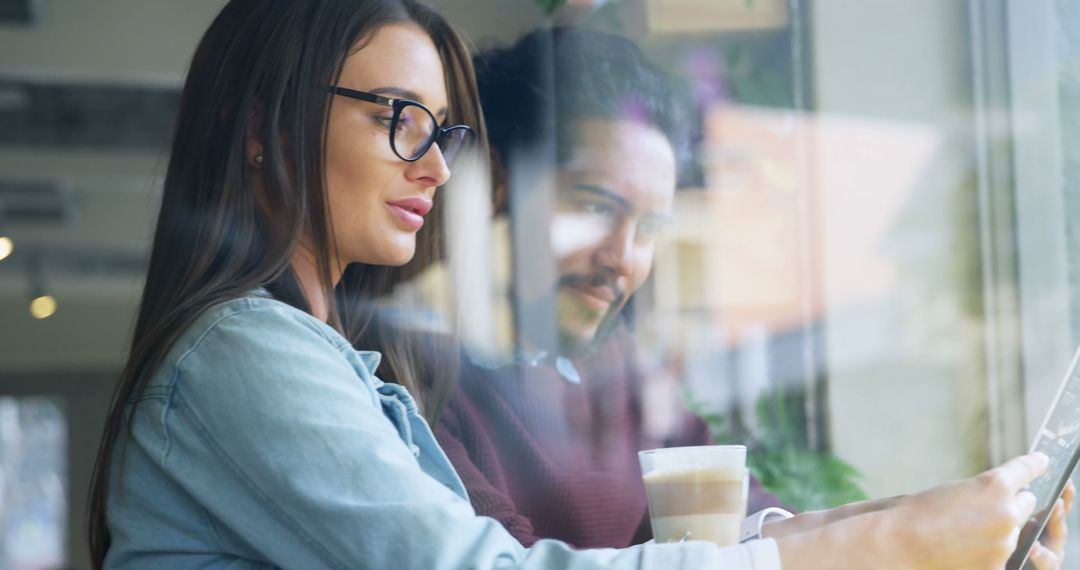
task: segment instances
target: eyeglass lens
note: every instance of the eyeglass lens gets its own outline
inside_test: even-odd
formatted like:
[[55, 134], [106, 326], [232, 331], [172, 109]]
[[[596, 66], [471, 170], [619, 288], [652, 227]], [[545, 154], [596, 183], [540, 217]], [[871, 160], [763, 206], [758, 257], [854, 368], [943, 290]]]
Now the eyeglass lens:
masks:
[[434, 116], [424, 107], [414, 104], [405, 104], [400, 109], [392, 138], [394, 149], [402, 159], [411, 161], [416, 160], [425, 154], [433, 143], [438, 143], [445, 161], [449, 164], [468, 138], [470, 130], [456, 127], [442, 133]]
[[415, 160], [424, 154], [430, 145], [438, 127], [435, 118], [425, 109], [417, 105], [408, 104], [401, 107], [394, 133], [394, 143], [395, 149], [405, 160]]
[[465, 147], [471, 136], [471, 131], [465, 128], [451, 128], [440, 135], [437, 143], [447, 163], [450, 164], [458, 154], [458, 151]]

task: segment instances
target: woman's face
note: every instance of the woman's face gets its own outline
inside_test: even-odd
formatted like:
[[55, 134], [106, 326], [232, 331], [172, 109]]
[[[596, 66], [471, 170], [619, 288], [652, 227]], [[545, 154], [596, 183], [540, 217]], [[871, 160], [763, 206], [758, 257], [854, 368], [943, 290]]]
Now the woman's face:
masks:
[[[388, 123], [394, 112], [390, 107], [335, 95], [330, 108], [326, 150], [327, 191], [334, 238], [338, 249], [338, 270], [353, 262], [381, 265], [402, 265], [413, 257], [416, 244], [416, 235], [438, 187], [446, 182], [450, 173], [437, 144], [433, 145], [423, 157], [414, 162], [405, 162], [395, 154], [390, 144]], [[441, 123], [445, 121], [448, 103], [442, 62], [430, 37], [416, 26], [395, 24], [381, 28], [357, 51], [347, 57], [339, 82], [341, 87], [374, 93], [385, 97], [411, 99], [426, 105]]]

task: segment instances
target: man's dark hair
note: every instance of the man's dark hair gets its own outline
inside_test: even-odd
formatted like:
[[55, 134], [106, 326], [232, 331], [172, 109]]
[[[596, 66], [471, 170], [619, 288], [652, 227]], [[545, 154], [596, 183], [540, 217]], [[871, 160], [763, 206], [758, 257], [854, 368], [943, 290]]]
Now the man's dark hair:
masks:
[[491, 147], [504, 157], [518, 151], [535, 148], [554, 138], [557, 160], [563, 161], [571, 155], [576, 126], [586, 119], [633, 120], [653, 126], [662, 132], [671, 143], [678, 160], [685, 154], [686, 127], [685, 106], [673, 85], [673, 80], [648, 60], [634, 43], [621, 36], [569, 27], [537, 30], [525, 36], [511, 47], [483, 52], [473, 59]]

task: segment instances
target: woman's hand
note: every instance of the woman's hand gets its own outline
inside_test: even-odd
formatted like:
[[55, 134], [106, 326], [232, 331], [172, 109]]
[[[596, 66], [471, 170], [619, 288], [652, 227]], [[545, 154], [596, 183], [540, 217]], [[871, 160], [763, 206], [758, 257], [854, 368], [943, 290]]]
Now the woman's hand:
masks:
[[1001, 569], [1015, 548], [1020, 527], [1029, 517], [1035, 506], [1034, 496], [1021, 490], [1032, 480], [1046, 470], [1048, 459], [1040, 453], [1019, 457], [972, 478], [940, 486], [921, 493], [899, 498], [883, 509], [850, 516], [810, 531], [777, 538], [784, 570], [866, 568], [903, 568], [909, 570], [974, 570]]
[[1014, 459], [972, 478], [934, 488], [900, 501], [895, 508], [882, 513], [891, 515], [890, 525], [899, 539], [899, 567], [951, 570], [1001, 568], [1015, 549], [1021, 526], [1027, 521], [1034, 509], [1036, 500], [1031, 493], [1021, 490], [1031, 481], [1045, 471], [1049, 460], [1043, 454], [1028, 454]]
[[1042, 538], [1042, 543], [1035, 543], [1030, 552], [1030, 559], [1037, 570], [1058, 570], [1063, 567], [1064, 553], [1068, 533], [1067, 526], [1067, 517], [1071, 509], [1076, 493], [1076, 489], [1073, 483], [1069, 481], [1061, 496], [1055, 504]]

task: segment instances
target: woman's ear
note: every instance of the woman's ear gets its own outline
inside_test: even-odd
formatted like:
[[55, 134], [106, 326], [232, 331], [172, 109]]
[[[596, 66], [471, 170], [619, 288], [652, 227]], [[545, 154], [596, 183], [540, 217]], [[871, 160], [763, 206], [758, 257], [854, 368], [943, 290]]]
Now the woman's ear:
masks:
[[263, 108], [259, 103], [255, 103], [250, 111], [246, 122], [245, 139], [245, 149], [247, 161], [252, 168], [259, 169], [263, 166], [264, 160], [263, 146], [261, 134], [261, 129], [263, 121]]

